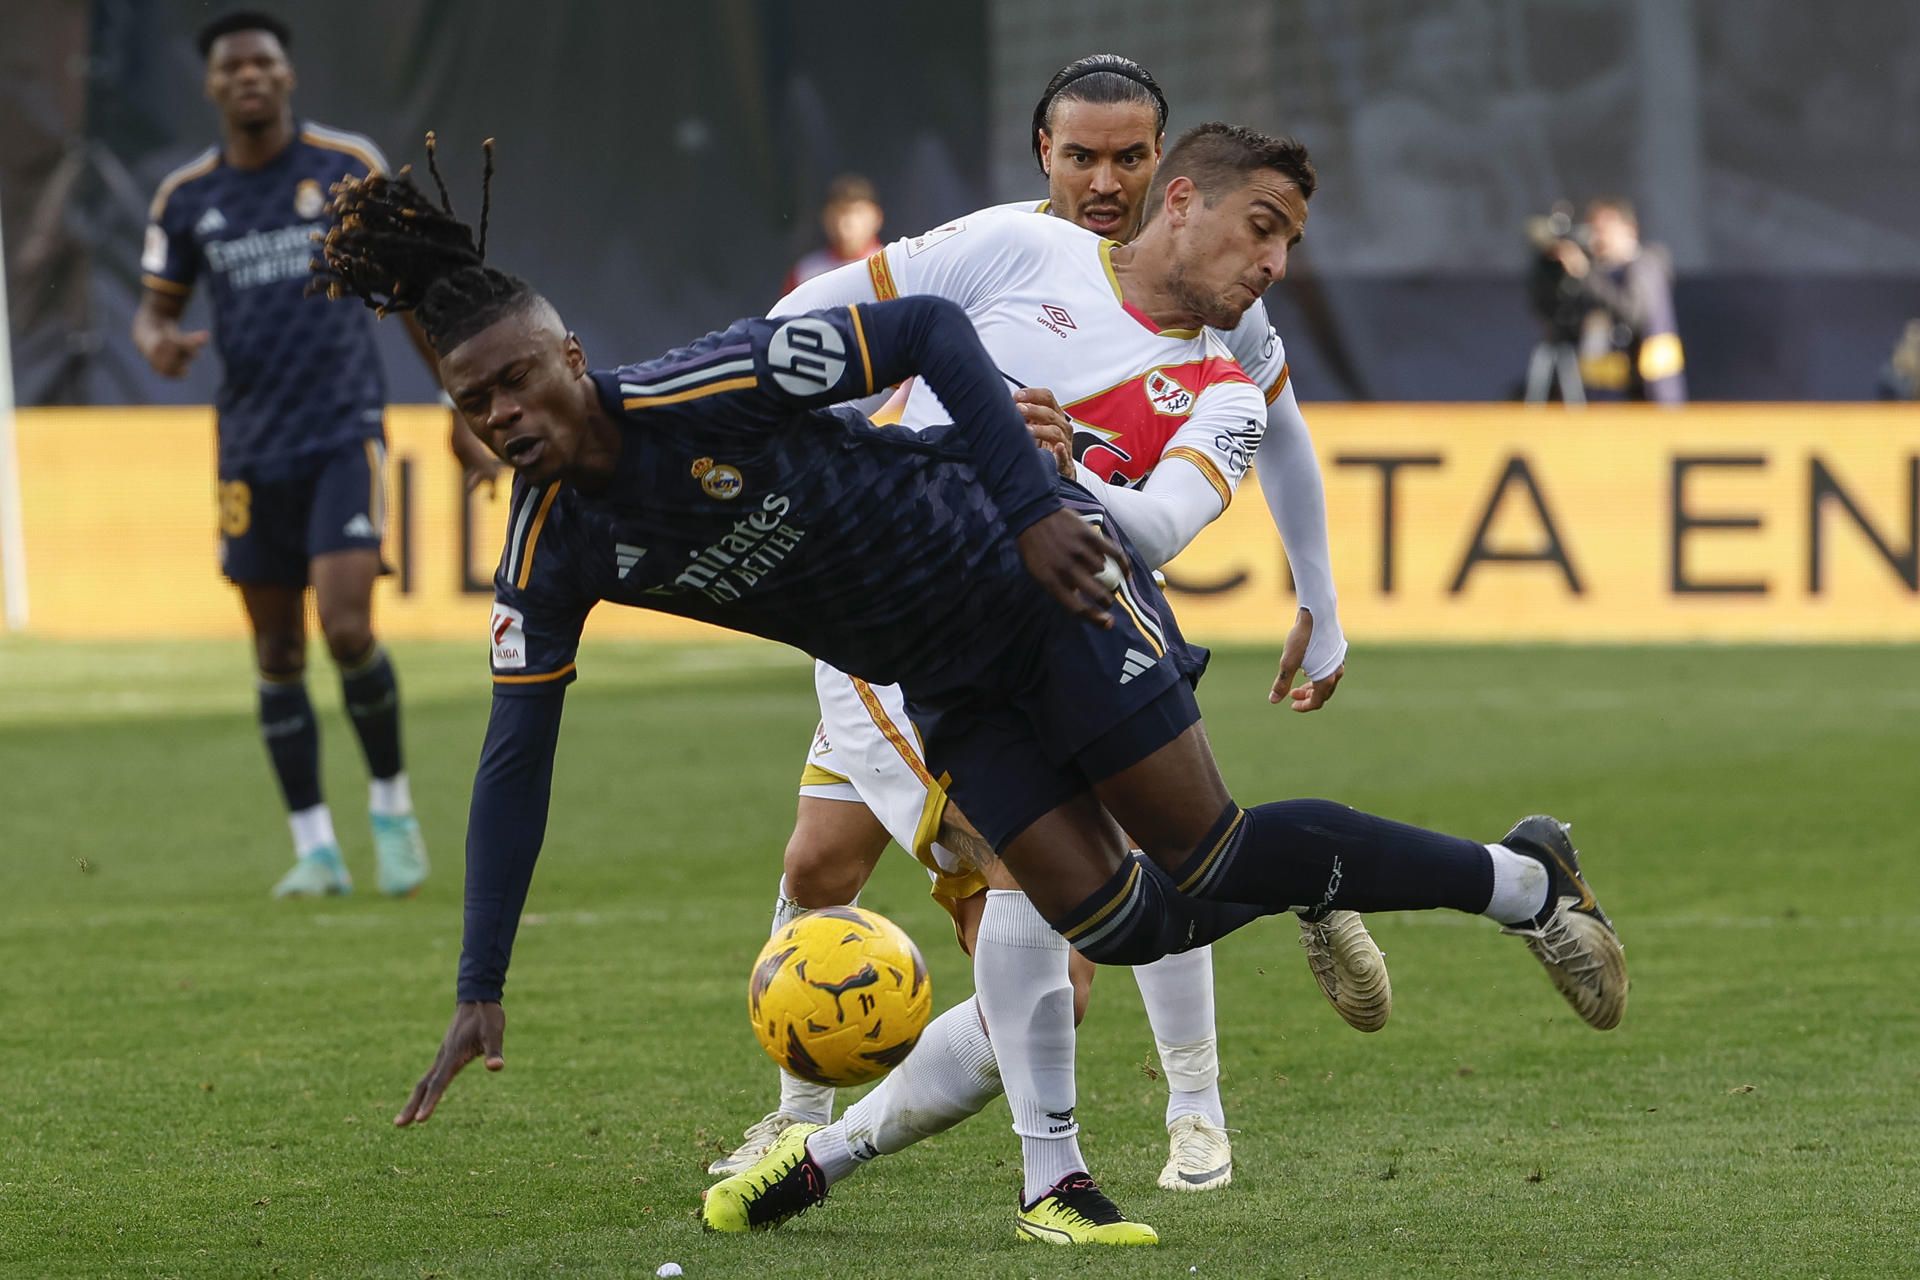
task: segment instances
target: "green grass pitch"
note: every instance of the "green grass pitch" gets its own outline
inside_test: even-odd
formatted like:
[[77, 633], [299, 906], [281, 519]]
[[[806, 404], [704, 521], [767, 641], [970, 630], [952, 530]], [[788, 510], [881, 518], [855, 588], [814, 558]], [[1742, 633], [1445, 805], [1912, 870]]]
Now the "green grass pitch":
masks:
[[[243, 645], [64, 645], [11, 638], [0, 651], [0, 1276], [644, 1276], [671, 1259], [690, 1277], [1903, 1275], [1920, 1271], [1920, 843], [1920, 685], [1912, 649], [1393, 649], [1360, 651], [1338, 699], [1311, 718], [1267, 707], [1268, 654], [1221, 653], [1202, 693], [1213, 743], [1242, 802], [1315, 794], [1487, 839], [1536, 809], [1572, 819], [1595, 886], [1626, 938], [1634, 994], [1622, 1029], [1598, 1035], [1577, 1022], [1522, 947], [1486, 922], [1445, 913], [1376, 917], [1397, 993], [1390, 1026], [1368, 1038], [1343, 1026], [1311, 985], [1288, 921], [1262, 922], [1216, 948], [1225, 1094], [1238, 1171], [1225, 1193], [1160, 1193], [1163, 1088], [1132, 979], [1103, 973], [1080, 1043], [1081, 1109], [1093, 1169], [1119, 1203], [1159, 1228], [1163, 1246], [1118, 1256], [1017, 1244], [1011, 1225], [1018, 1155], [1004, 1107], [865, 1172], [784, 1230], [742, 1239], [703, 1236], [695, 1213], [708, 1159], [769, 1106], [773, 1077], [743, 1017], [747, 965], [764, 938], [799, 765], [815, 717], [805, 664], [774, 648], [587, 646], [566, 716], [550, 835], [514, 960], [503, 1075], [468, 1070], [424, 1129], [389, 1125], [445, 1029], [459, 940], [462, 824], [487, 707], [483, 657], [468, 646], [398, 645], [412, 778], [438, 870], [414, 901], [374, 894], [361, 768], [330, 671], [316, 672], [330, 796], [359, 894], [319, 904], [269, 902], [287, 840], [253, 718]], [[970, 991], [968, 972], [915, 866], [890, 855], [865, 900], [918, 937], [943, 1007]]]

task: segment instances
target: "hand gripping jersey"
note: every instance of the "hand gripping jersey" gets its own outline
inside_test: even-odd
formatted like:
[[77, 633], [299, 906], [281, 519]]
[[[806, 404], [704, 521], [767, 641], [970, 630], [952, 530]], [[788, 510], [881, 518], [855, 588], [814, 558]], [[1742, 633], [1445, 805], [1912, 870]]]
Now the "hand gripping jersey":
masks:
[[303, 121], [288, 146], [260, 169], [240, 170], [226, 164], [217, 146], [166, 177], [154, 197], [141, 265], [146, 288], [183, 299], [203, 280], [208, 287], [223, 378], [218, 397], [219, 463], [223, 475], [280, 464], [381, 435], [386, 390], [373, 339], [371, 314], [357, 303], [308, 294], [315, 233], [326, 230], [324, 210], [330, 186], [344, 176], [387, 171], [385, 159], [366, 138]]

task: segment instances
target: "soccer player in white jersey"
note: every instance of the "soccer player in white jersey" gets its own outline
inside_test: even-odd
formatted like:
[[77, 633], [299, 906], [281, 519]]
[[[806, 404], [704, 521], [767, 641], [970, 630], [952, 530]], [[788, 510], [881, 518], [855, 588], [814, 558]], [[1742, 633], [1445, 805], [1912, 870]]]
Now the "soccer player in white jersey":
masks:
[[[989, 210], [894, 246], [862, 268], [843, 269], [782, 302], [780, 310], [848, 298], [929, 292], [962, 303], [1010, 380], [1053, 387], [1087, 437], [1079, 477], [1112, 499], [1114, 514], [1150, 560], [1163, 563], [1226, 506], [1265, 430], [1266, 398], [1213, 332], [1159, 329], [1121, 293], [1120, 280], [1130, 274], [1146, 298], [1162, 293], [1196, 263], [1171, 253], [1168, 235], [1151, 236], [1131, 253], [1059, 219], [1031, 217], [1029, 205]], [[1014, 1028], [987, 1046], [971, 1002], [943, 1016], [905, 1068], [819, 1140], [849, 1148], [848, 1161], [817, 1151], [829, 1181], [852, 1159], [893, 1150], [972, 1113], [998, 1090], [988, 1076], [997, 1053], [1028, 1167], [1020, 1229], [1030, 1238], [1115, 1240], [1150, 1232], [1139, 1224], [1079, 1222], [1060, 1210], [1061, 1188], [1086, 1177], [1072, 1122], [1072, 1009], [1065, 950], [985, 851], [992, 892], [981, 905], [951, 847], [975, 853], [963, 827], [943, 820], [944, 794], [920, 765], [898, 696], [822, 667], [818, 672], [824, 724], [808, 781], [810, 799], [862, 799], [884, 825], [855, 869], [861, 881], [890, 831], [936, 871], [936, 894], [956, 910], [964, 935], [977, 920], [976, 980], [987, 1027]], [[1231, 1170], [1219, 1108], [1212, 1057], [1211, 974], [1204, 955], [1197, 965], [1170, 966], [1154, 1028], [1176, 1090], [1170, 1108], [1175, 1148], [1162, 1184], [1184, 1187], [1224, 1184]], [[1249, 282], [1236, 299], [1243, 310], [1284, 267], [1285, 246], [1298, 235], [1314, 180], [1303, 150], [1293, 148], [1283, 160], [1293, 174], [1268, 184], [1291, 191], [1253, 220], [1276, 246], [1269, 275]], [[1385, 997], [1384, 967], [1356, 920], [1350, 937], [1373, 996]], [[903, 421], [911, 427], [946, 420], [938, 401], [922, 386], [909, 400]], [[1263, 322], [1252, 349], [1272, 362], [1269, 384], [1284, 392], [1284, 357]], [[1183, 142], [1203, 166], [1228, 130], [1219, 125]], [[1193, 180], [1161, 184], [1179, 222], [1195, 198]], [[1295, 703], [1323, 700], [1340, 668], [1337, 650], [1331, 673]], [[1185, 1017], [1188, 1044], [1169, 1040], [1161, 1025]], [[1181, 1156], [1210, 1155], [1195, 1177], [1182, 1177]], [[856, 805], [828, 804], [848, 818], [875, 821]], [[1245, 174], [1214, 175], [1220, 184], [1239, 185]], [[1290, 670], [1276, 687], [1275, 699], [1292, 683]], [[1139, 493], [1124, 487], [1154, 477]]]

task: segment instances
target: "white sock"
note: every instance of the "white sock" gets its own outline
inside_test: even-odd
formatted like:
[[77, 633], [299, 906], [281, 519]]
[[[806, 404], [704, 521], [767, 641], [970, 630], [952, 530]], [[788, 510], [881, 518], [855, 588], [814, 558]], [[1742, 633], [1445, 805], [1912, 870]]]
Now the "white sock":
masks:
[[[778, 1111], [803, 1122], [825, 1124], [831, 1119], [835, 1098], [835, 1089], [802, 1079], [781, 1069]], [[776, 933], [807, 910], [788, 895], [786, 878], [782, 875], [774, 909], [771, 933]]]
[[375, 778], [370, 780], [369, 807], [371, 813], [378, 816], [397, 817], [411, 815], [413, 808], [407, 774], [402, 771], [390, 778], [384, 779]]
[[1536, 859], [1517, 853], [1500, 844], [1486, 845], [1492, 858], [1494, 883], [1491, 900], [1483, 914], [1503, 924], [1531, 922], [1545, 908], [1551, 880], [1544, 865]]
[[1073, 992], [1068, 973], [1069, 945], [1047, 923], [1023, 893], [989, 889], [974, 952], [975, 983], [1012, 1112], [1014, 1131], [1020, 1136], [1024, 1168], [1023, 1206], [1032, 1203], [1068, 1174], [1087, 1170], [1077, 1142]]
[[297, 857], [302, 857], [322, 847], [338, 847], [329, 807], [324, 802], [306, 809], [289, 814], [289, 823]]
[[938, 1016], [927, 1028], [908, 1057], [874, 1088], [850, 1107], [841, 1121], [808, 1137], [808, 1149], [831, 1185], [878, 1155], [893, 1154], [932, 1134], [942, 1132], [983, 1109], [1002, 1090], [994, 1052], [982, 1025], [976, 1000], [970, 999]]
[[1225, 1127], [1224, 1112], [1218, 1088], [1219, 1062], [1214, 1016], [1214, 985], [1210, 946], [1203, 946], [1132, 969], [1149, 1017], [1169, 1091], [1166, 1118], [1168, 1126], [1183, 1115], [1199, 1114], [1218, 1127]]

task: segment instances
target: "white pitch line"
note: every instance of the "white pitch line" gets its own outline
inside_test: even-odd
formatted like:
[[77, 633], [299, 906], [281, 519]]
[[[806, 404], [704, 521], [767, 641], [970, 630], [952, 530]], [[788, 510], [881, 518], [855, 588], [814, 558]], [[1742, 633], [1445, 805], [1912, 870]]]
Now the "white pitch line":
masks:
[[[1648, 929], [1689, 929], [1753, 930], [1814, 928], [1859, 930], [1866, 929], [1920, 931], [1920, 915], [1847, 916], [1779, 915], [1674, 914], [1649, 916], [1637, 915], [1616, 918], [1615, 922], [1629, 934]], [[1376, 913], [1380, 916], [1392, 916], [1392, 927], [1481, 927], [1480, 917], [1449, 911]]]

